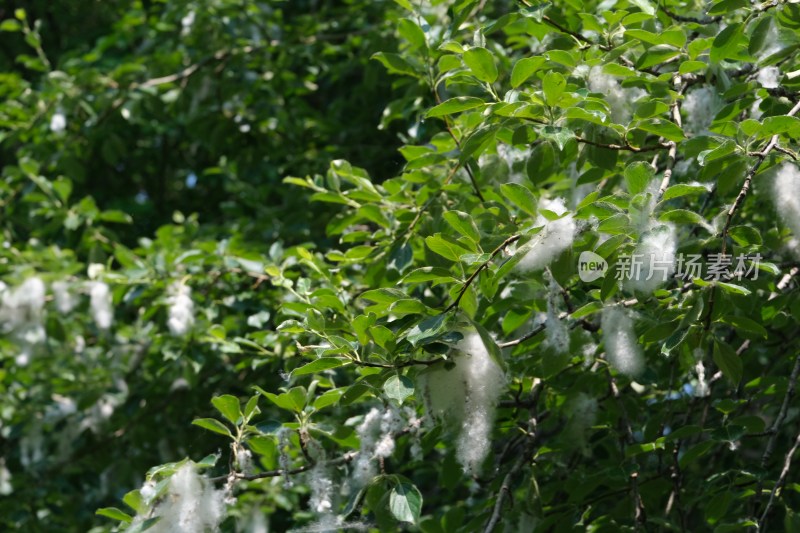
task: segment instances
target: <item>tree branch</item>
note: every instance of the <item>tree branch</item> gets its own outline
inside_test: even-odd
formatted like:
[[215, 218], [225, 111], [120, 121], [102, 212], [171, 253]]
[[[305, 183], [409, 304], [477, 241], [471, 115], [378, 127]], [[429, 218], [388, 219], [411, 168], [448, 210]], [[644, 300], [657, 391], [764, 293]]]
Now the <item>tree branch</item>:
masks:
[[492, 251], [489, 258], [480, 265], [469, 277], [465, 282], [462, 288], [456, 298], [442, 313], [443, 314], [459, 306], [460, 301], [470, 286], [477, 278], [481, 271], [485, 269], [497, 255], [509, 245], [515, 242], [521, 238], [521, 233], [510, 237], [505, 240]]
[[665, 150], [670, 148], [670, 143], [660, 143], [652, 146], [638, 147], [632, 145], [625, 141], [625, 144], [607, 144], [593, 141], [577, 135], [574, 137], [577, 142], [611, 150], [620, 151], [630, 151], [636, 153], [648, 152], [660, 150]]

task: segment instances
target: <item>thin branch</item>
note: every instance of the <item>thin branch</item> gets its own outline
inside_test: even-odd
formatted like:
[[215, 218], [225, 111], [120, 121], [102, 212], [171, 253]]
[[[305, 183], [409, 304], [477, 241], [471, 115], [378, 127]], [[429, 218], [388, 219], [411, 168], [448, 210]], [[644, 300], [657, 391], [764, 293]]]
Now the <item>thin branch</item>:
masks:
[[502, 348], [506, 348], [516, 346], [534, 337], [540, 333], [545, 330], [545, 325], [541, 324], [532, 330], [521, 337], [510, 341], [498, 343], [498, 347]]
[[712, 17], [694, 17], [676, 14], [667, 9], [664, 5], [659, 5], [660, 9], [671, 18], [679, 22], [687, 22], [700, 24], [705, 25], [715, 23], [721, 21], [723, 17], [720, 15]]
[[477, 278], [481, 271], [489, 267], [488, 266], [498, 254], [508, 246], [521, 238], [521, 233], [510, 237], [505, 240], [492, 251], [489, 258], [480, 265], [469, 277], [465, 282], [462, 288], [456, 298], [442, 313], [443, 314], [459, 306], [460, 301], [470, 286]]
[[491, 533], [498, 524], [500, 520], [504, 500], [507, 494], [510, 496], [511, 490], [511, 484], [515, 476], [522, 468], [525, 464], [529, 454], [529, 445], [525, 448], [525, 452], [520, 455], [504, 478], [497, 495], [492, 514], [484, 530], [484, 533]]
[[[761, 459], [760, 465], [762, 469], [765, 469], [776, 447], [780, 427], [783, 423], [786, 417], [791, 400], [795, 394], [796, 383], [800, 374], [800, 353], [795, 358], [794, 364], [787, 387], [787, 390], [778, 414], [768, 431], [771, 434]], [[757, 508], [762, 494], [763, 484], [763, 480], [760, 480], [754, 495], [754, 509]]]
[[625, 144], [607, 144], [593, 141], [577, 135], [574, 137], [577, 142], [611, 150], [620, 151], [630, 151], [636, 153], [648, 152], [660, 150], [665, 150], [670, 148], [670, 143], [660, 143], [651, 146], [639, 147], [634, 146], [625, 141]]
[[[743, 202], [751, 187], [752, 180], [770, 152], [778, 145], [779, 134], [775, 134], [770, 140], [764, 149], [756, 155], [757, 160], [750, 169], [747, 174], [741, 189], [734, 202], [728, 211], [726, 221], [721, 234], [722, 242], [722, 254], [725, 255], [727, 248], [727, 238], [732, 220], [737, 210]], [[792, 117], [800, 111], [800, 102], [798, 102], [785, 116]]]
[[429, 360], [421, 360], [413, 359], [395, 364], [381, 363], [351, 359], [350, 362], [357, 366], [388, 369], [399, 369], [414, 366], [429, 366], [445, 360], [441, 358]]
[[601, 50], [606, 51], [611, 50], [610, 46], [605, 45], [595, 42], [579, 33], [569, 29], [556, 22], [547, 15], [542, 15], [542, 21], [557, 29], [561, 32], [571, 36], [578, 41], [590, 46], [594, 45], [598, 46]]
[[[657, 201], [661, 199], [664, 193], [669, 185], [677, 157], [677, 143], [674, 141], [668, 141], [669, 148], [666, 165], [661, 183], [657, 195]], [[682, 121], [680, 113], [680, 99], [676, 99], [671, 106], [671, 116], [672, 120], [678, 128], [682, 128]], [[673, 84], [679, 87], [678, 92], [679, 98], [684, 92], [688, 85], [683, 83], [680, 75], [676, 75], [673, 79]]]
[[784, 485], [790, 469], [793, 456], [800, 445], [800, 433], [798, 433], [793, 445], [785, 457], [784, 461], [784, 465], [778, 480], [775, 484], [770, 494], [770, 497], [759, 521], [759, 531], [766, 531], [766, 521], [779, 489]]
[[[307, 464], [296, 468], [287, 470], [279, 469], [253, 474], [246, 474], [239, 472], [233, 472], [226, 475], [210, 478], [210, 482], [216, 482], [226, 480], [232, 477], [237, 480], [241, 480], [252, 481], [266, 478], [279, 477], [299, 474], [307, 471], [313, 468], [315, 464]], [[358, 455], [359, 451], [351, 451], [336, 459], [322, 463], [327, 466], [331, 466], [349, 463]]]

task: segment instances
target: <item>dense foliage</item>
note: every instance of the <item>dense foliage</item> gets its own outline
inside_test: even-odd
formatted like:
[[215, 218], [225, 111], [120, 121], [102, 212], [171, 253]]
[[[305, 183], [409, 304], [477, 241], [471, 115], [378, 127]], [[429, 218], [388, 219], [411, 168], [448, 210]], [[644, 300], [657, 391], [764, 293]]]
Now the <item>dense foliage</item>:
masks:
[[33, 0], [0, 9], [0, 205], [0, 334], [0, 529], [28, 531], [426, 531], [798, 531], [800, 494], [793, 457], [800, 446], [800, 409], [793, 399], [800, 369], [796, 272], [800, 248], [800, 168], [797, 163], [800, 3], [782, 0], [536, 2], [527, 0], [335, 1], [157, 0], [82, 2]]

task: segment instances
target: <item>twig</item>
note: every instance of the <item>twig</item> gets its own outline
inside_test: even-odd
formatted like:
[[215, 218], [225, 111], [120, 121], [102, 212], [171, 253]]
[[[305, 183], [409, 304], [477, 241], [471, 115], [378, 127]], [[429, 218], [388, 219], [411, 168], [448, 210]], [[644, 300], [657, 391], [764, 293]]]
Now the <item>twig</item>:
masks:
[[472, 283], [475, 281], [482, 270], [486, 269], [493, 259], [503, 250], [509, 245], [515, 242], [521, 238], [521, 233], [510, 237], [505, 240], [492, 251], [489, 258], [480, 265], [467, 279], [456, 298], [442, 313], [442, 314], [446, 313], [455, 308], [459, 305], [460, 301]]
[[715, 23], [721, 21], [723, 17], [720, 15], [712, 17], [703, 17], [703, 18], [680, 15], [674, 13], [669, 10], [664, 6], [660, 5], [660, 9], [671, 18], [679, 22], [691, 22], [704, 25]]
[[770, 497], [759, 521], [759, 531], [766, 531], [766, 521], [778, 491], [784, 485], [790, 469], [792, 459], [800, 444], [800, 433], [798, 433], [793, 445], [785, 457], [784, 461], [784, 465], [778, 480], [775, 484], [770, 494]]
[[660, 143], [652, 146], [638, 147], [632, 145], [625, 141], [625, 144], [607, 144], [593, 141], [577, 135], [574, 137], [577, 142], [611, 150], [620, 151], [630, 151], [636, 153], [649, 152], [653, 151], [669, 149], [671, 145], [668, 143]]
[[498, 343], [498, 347], [502, 348], [506, 348], [516, 346], [534, 337], [540, 333], [545, 330], [545, 325], [541, 324], [532, 330], [521, 337], [513, 340], [501, 343]]
[[564, 33], [573, 37], [578, 41], [588, 45], [597, 45], [601, 50], [606, 51], [611, 50], [610, 46], [605, 45], [595, 42], [579, 33], [571, 30], [563, 26], [556, 22], [547, 15], [543, 15], [542, 20], [546, 23]]
[[[747, 174], [741, 189], [734, 202], [728, 211], [726, 221], [721, 234], [722, 242], [722, 254], [725, 255], [727, 248], [727, 238], [732, 220], [737, 210], [741, 205], [750, 189], [752, 180], [755, 175], [771, 151], [777, 147], [779, 135], [774, 134], [764, 149], [756, 155], [757, 160], [750, 169]], [[800, 111], [800, 101], [784, 116], [792, 117]]]
[[[295, 475], [309, 470], [315, 466], [314, 464], [307, 464], [296, 468], [287, 470], [283, 469], [279, 469], [253, 474], [246, 474], [239, 472], [233, 472], [226, 475], [210, 478], [210, 482], [216, 482], [226, 480], [231, 476], [238, 480], [252, 481], [266, 478], [279, 477], [287, 475]], [[324, 462], [325, 465], [330, 466], [348, 463], [354, 459], [359, 452], [357, 451], [351, 451], [336, 459]]]
[[[677, 143], [674, 141], [668, 141], [669, 148], [666, 165], [661, 183], [657, 195], [657, 202], [661, 199], [670, 182], [677, 156]], [[680, 99], [676, 99], [671, 106], [672, 121], [680, 128], [682, 128], [682, 121], [680, 113]], [[687, 84], [683, 83], [680, 75], [676, 75], [673, 79], [673, 84], [679, 87], [678, 92], [679, 97], [686, 90]]]
[[[780, 410], [772, 425], [769, 429], [770, 437], [761, 459], [761, 468], [765, 469], [776, 447], [779, 433], [778, 429], [782, 424], [786, 417], [789, 405], [795, 393], [796, 382], [800, 373], [800, 353], [795, 358], [794, 366], [790, 375], [786, 393], [783, 400]], [[761, 497], [763, 486], [763, 480], [760, 480], [754, 495], [754, 509], [757, 509]]]
[[499, 522], [506, 493], [510, 495], [511, 489], [511, 484], [515, 476], [521, 469], [524, 465], [528, 456], [529, 446], [526, 446], [525, 452], [520, 455], [504, 478], [501, 486], [498, 492], [492, 514], [484, 530], [484, 533], [491, 533]]
[[390, 369], [399, 369], [414, 366], [429, 366], [445, 360], [440, 358], [429, 360], [421, 360], [413, 359], [395, 364], [380, 363], [350, 359], [351, 363], [357, 366], [362, 366], [366, 367]]

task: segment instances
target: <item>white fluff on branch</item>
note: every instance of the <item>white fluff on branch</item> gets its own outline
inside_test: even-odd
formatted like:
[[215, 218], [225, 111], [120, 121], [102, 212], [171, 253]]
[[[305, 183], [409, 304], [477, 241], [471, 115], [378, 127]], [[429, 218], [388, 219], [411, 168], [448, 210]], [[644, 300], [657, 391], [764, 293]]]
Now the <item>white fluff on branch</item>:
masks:
[[491, 436], [497, 404], [506, 384], [506, 378], [501, 368], [495, 363], [479, 334], [474, 331], [464, 332], [464, 338], [456, 344], [456, 353], [453, 358], [456, 367], [449, 370], [443, 368], [432, 372], [426, 376], [426, 388], [430, 411], [436, 416], [457, 426], [459, 433], [456, 444], [456, 457], [467, 473], [478, 473], [481, 465], [491, 448]]
[[674, 273], [677, 247], [677, 235], [675, 226], [671, 224], [661, 224], [644, 233], [634, 251], [632, 258], [641, 264], [640, 268], [634, 268], [630, 273], [630, 279], [626, 280], [626, 287], [637, 292], [651, 293], [666, 281]]
[[632, 115], [632, 104], [646, 94], [643, 90], [636, 88], [623, 88], [617, 80], [612, 76], [604, 72], [602, 66], [596, 66], [591, 68], [588, 75], [587, 82], [588, 87], [591, 92], [603, 94], [610, 108], [612, 121], [619, 124], [629, 122]]
[[775, 205], [779, 214], [784, 222], [790, 229], [796, 238], [800, 238], [800, 169], [797, 165], [787, 162], [779, 166], [775, 174], [772, 190]]
[[183, 283], [175, 283], [169, 287], [169, 297], [166, 299], [169, 306], [169, 315], [167, 323], [169, 330], [173, 336], [183, 336], [191, 329], [194, 324], [194, 306], [191, 297], [191, 288]]
[[[170, 479], [168, 493], [160, 500], [150, 516], [159, 517], [158, 522], [147, 531], [154, 533], [180, 533], [217, 532], [225, 513], [225, 492], [221, 490], [215, 490], [212, 483], [204, 476], [199, 475], [193, 463], [187, 463], [175, 472]], [[142, 490], [152, 498], [152, 490], [145, 485]], [[144, 520], [143, 516], [138, 516], [134, 523], [138, 523]]]
[[621, 373], [633, 377], [641, 373], [644, 368], [644, 359], [634, 329], [633, 322], [625, 310], [618, 307], [607, 307], [602, 312], [601, 325], [606, 355], [611, 366]]
[[535, 222], [535, 226], [543, 226], [539, 234], [533, 237], [536, 242], [520, 261], [516, 268], [522, 272], [541, 270], [548, 265], [562, 253], [572, 245], [576, 226], [572, 214], [568, 214], [564, 199], [558, 198], [554, 200], [542, 199], [538, 207], [552, 212], [562, 217], [555, 220], [549, 220], [540, 214]]
[[110, 328], [113, 321], [112, 297], [109, 287], [106, 283], [99, 281], [95, 281], [90, 283], [90, 312], [98, 328], [104, 330]]

